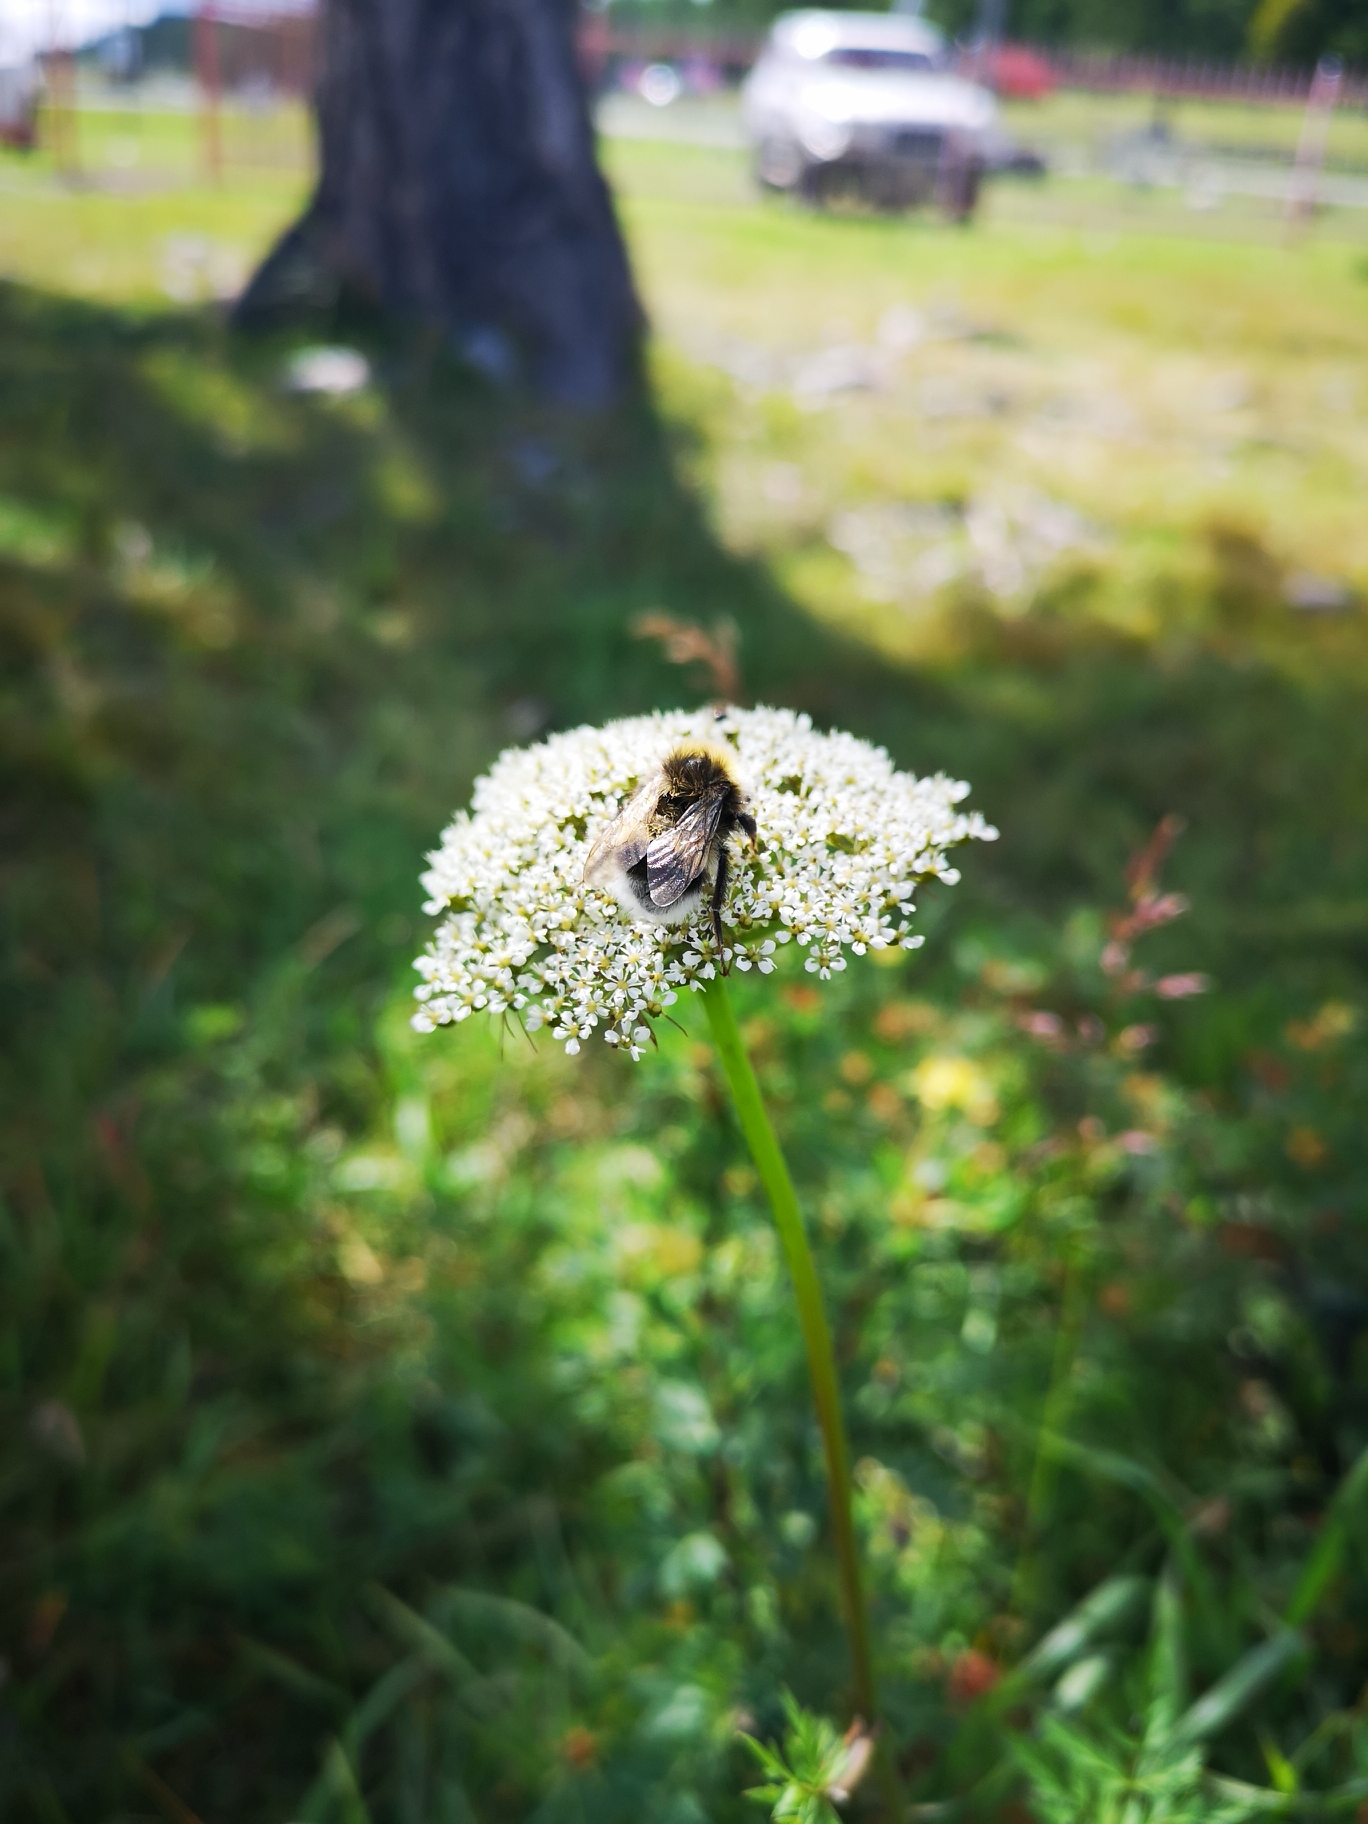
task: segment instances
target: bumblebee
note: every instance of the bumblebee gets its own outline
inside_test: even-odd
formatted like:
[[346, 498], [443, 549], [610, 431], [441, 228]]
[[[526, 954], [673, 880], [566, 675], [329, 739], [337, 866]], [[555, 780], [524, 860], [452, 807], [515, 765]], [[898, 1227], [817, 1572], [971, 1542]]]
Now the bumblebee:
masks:
[[688, 742], [673, 749], [639, 787], [590, 851], [584, 870], [584, 882], [611, 894], [631, 917], [665, 925], [683, 923], [708, 899], [719, 958], [723, 955], [722, 913], [729, 876], [729, 839], [739, 830], [753, 841], [758, 830], [727, 749], [704, 742]]

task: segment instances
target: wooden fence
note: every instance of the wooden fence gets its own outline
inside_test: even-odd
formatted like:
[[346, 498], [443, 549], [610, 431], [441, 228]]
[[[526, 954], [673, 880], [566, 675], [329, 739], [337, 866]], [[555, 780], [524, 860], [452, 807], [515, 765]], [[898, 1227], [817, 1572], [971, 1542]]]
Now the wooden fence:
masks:
[[[1265, 104], [1303, 104], [1310, 92], [1315, 72], [1196, 59], [1031, 48], [1049, 67], [1057, 86], [1065, 89]], [[270, 12], [248, 0], [201, 0], [196, 17], [200, 49], [196, 65], [217, 64], [217, 84], [226, 92], [264, 84], [283, 93], [306, 94], [312, 82], [316, 17], [309, 0], [293, 0]], [[621, 63], [703, 64], [725, 80], [736, 80], [754, 63], [763, 42], [762, 34], [614, 19], [610, 12], [583, 12], [578, 38], [586, 72], [595, 83]], [[1345, 71], [1339, 88], [1338, 106], [1368, 109], [1368, 74]]]
[[[1311, 69], [1293, 70], [1243, 64], [1225, 64], [1199, 59], [1169, 59], [1138, 55], [1043, 51], [1061, 88], [1095, 92], [1140, 93], [1193, 99], [1220, 100], [1258, 104], [1305, 103], [1316, 75]], [[1368, 107], [1368, 75], [1346, 71], [1340, 81], [1338, 106]]]
[[[1025, 46], [1048, 66], [1058, 88], [1113, 93], [1133, 93], [1260, 104], [1305, 103], [1316, 73], [1310, 69], [1290, 69], [1197, 59], [1067, 51]], [[764, 38], [756, 34], [710, 32], [705, 29], [612, 20], [609, 14], [585, 13], [579, 38], [586, 67], [595, 76], [612, 62], [706, 62], [728, 77], [742, 74], [756, 60]], [[1344, 72], [1338, 106], [1368, 107], [1368, 73]]]

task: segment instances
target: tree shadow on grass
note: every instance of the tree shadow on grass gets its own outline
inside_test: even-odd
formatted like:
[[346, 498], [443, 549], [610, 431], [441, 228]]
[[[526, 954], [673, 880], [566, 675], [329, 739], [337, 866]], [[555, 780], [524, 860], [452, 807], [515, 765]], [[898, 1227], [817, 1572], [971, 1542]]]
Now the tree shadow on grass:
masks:
[[[761, 571], [722, 552], [674, 472], [670, 443], [646, 410], [606, 424], [567, 423], [490, 394], [422, 347], [375, 347], [377, 384], [353, 398], [320, 402], [282, 388], [286, 344], [234, 341], [202, 317], [143, 319], [9, 288], [0, 294], [0, 636], [4, 652], [3, 767], [3, 1276], [10, 1358], [3, 1606], [18, 1712], [4, 1806], [22, 1816], [100, 1816], [158, 1794], [149, 1764], [216, 1818], [287, 1815], [318, 1769], [320, 1732], [373, 1655], [355, 1593], [367, 1577], [403, 1581], [427, 1563], [526, 1557], [523, 1505], [586, 1484], [556, 1393], [524, 1347], [492, 1420], [396, 1414], [385, 1377], [397, 1337], [341, 1273], [325, 1190], [330, 1136], [385, 1128], [390, 1094], [373, 1027], [423, 936], [416, 872], [478, 770], [512, 738], [704, 695], [628, 630], [647, 608], [738, 620], [766, 689], [836, 719], [877, 688], [877, 668], [806, 625]], [[505, 1313], [528, 1263], [491, 1252], [471, 1327], [497, 1361], [521, 1332]], [[258, 1634], [315, 1668], [291, 1700], [244, 1666]], [[469, 1545], [476, 1514], [509, 1546]]]

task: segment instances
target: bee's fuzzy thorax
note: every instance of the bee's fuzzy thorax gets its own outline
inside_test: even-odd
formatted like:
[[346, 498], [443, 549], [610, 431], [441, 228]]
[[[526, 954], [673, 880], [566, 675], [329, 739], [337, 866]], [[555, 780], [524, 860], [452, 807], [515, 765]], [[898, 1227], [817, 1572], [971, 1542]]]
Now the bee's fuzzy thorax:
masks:
[[734, 754], [728, 747], [702, 739], [679, 742], [662, 761], [662, 770], [668, 773], [681, 762], [698, 759], [709, 761], [721, 771], [732, 784], [738, 784]]

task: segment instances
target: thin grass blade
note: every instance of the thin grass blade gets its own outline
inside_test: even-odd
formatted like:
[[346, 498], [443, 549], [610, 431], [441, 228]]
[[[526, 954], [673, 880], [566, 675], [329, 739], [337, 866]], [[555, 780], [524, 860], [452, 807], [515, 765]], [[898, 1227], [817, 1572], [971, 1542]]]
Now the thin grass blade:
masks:
[[1341, 1566], [1347, 1543], [1347, 1524], [1349, 1516], [1368, 1494], [1368, 1450], [1364, 1450], [1342, 1481], [1334, 1496], [1315, 1545], [1309, 1555], [1287, 1607], [1285, 1619], [1290, 1627], [1301, 1626], [1314, 1615]]
[[1300, 1632], [1285, 1629], [1249, 1651], [1178, 1719], [1168, 1739], [1169, 1749], [1175, 1752], [1202, 1742], [1226, 1727], [1275, 1677], [1307, 1652], [1306, 1643]]
[[1153, 1625], [1150, 1673], [1150, 1698], [1146, 1717], [1145, 1748], [1154, 1748], [1171, 1733], [1187, 1702], [1187, 1681], [1181, 1589], [1176, 1565], [1170, 1562], [1156, 1584], [1153, 1611]]

